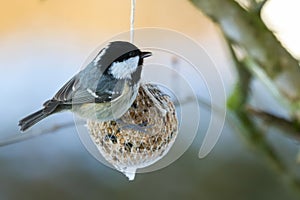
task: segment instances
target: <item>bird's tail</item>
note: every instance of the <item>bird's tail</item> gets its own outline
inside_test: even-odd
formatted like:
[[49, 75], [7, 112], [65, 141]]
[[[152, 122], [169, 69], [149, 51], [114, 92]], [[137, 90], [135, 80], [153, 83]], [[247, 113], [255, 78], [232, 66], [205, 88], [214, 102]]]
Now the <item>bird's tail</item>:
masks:
[[27, 130], [29, 128], [46, 117], [50, 115], [50, 113], [48, 112], [44, 112], [44, 109], [42, 109], [26, 117], [19, 121], [20, 130], [23, 131]]

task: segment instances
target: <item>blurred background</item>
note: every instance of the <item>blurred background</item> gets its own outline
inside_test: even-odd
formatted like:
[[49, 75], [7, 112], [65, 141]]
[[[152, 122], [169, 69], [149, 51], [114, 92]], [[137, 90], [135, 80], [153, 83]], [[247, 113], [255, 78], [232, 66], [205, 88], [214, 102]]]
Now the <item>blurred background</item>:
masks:
[[[244, 143], [229, 123], [226, 124], [220, 139], [211, 153], [205, 159], [199, 159], [197, 155], [203, 136], [209, 114], [204, 112], [201, 117], [200, 129], [195, 141], [182, 157], [166, 168], [150, 173], [138, 174], [134, 181], [130, 182], [120, 173], [101, 164], [88, 153], [80, 141], [74, 125], [51, 134], [44, 135], [19, 143], [0, 148], [0, 199], [139, 199], [255, 199], [297, 199], [293, 192], [289, 189], [263, 159]], [[129, 30], [130, 0], [114, 0], [110, 1], [92, 0], [62, 0], [16, 0], [8, 1], [0, 0], [0, 88], [1, 94], [0, 115], [0, 140], [20, 133], [17, 126], [19, 119], [40, 108], [43, 102], [50, 97], [73, 75], [80, 69], [92, 51], [105, 41], [115, 35]], [[235, 80], [235, 72], [221, 34], [215, 25], [188, 2], [184, 0], [171, 0], [157, 1], [137, 0], [135, 28], [150, 27], [158, 27], [172, 29], [190, 37], [205, 49], [222, 75], [227, 95], [229, 95]], [[270, 0], [263, 13], [263, 18], [267, 24], [276, 34], [283, 44], [295, 57], [300, 58], [300, 29], [297, 25], [300, 15], [297, 11], [300, 5], [297, 0]], [[296, 156], [299, 146], [295, 141], [283, 137], [273, 129], [269, 138], [292, 169], [299, 172], [299, 167], [296, 163]], [[256, 104], [275, 112], [281, 112], [280, 106], [265, 91], [260, 83], [253, 84], [256, 89], [252, 97]], [[73, 118], [72, 113], [61, 113], [41, 122], [28, 133], [34, 133], [61, 123], [72, 122]], [[202, 66], [201, 70], [209, 70]]]

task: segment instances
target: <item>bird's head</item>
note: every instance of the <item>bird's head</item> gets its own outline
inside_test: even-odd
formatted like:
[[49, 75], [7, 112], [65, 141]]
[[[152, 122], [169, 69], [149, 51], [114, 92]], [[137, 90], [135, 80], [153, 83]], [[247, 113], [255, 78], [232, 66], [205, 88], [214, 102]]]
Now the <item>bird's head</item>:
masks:
[[128, 42], [122, 41], [113, 41], [108, 46], [101, 50], [94, 60], [94, 64], [102, 69], [106, 73], [112, 76], [117, 79], [132, 79], [137, 82], [140, 78], [143, 63], [143, 59], [152, 55], [151, 52], [143, 52], [139, 50], [136, 46]]

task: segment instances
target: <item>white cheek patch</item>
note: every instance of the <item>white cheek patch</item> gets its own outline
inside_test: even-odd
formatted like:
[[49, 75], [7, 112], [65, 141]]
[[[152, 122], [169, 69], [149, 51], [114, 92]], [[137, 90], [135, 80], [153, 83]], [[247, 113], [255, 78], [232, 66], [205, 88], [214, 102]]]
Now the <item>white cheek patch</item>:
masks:
[[120, 79], [130, 78], [130, 75], [137, 69], [139, 60], [139, 56], [135, 56], [135, 57], [130, 58], [121, 62], [114, 62], [110, 68], [110, 72], [115, 78]]

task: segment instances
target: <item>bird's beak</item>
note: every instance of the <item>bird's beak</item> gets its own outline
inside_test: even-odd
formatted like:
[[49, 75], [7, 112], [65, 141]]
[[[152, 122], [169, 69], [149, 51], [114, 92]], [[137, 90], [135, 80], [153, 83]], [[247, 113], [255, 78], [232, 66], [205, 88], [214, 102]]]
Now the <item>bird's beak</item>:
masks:
[[140, 57], [143, 58], [145, 58], [150, 56], [153, 54], [150, 52], [141, 52], [141, 53]]

